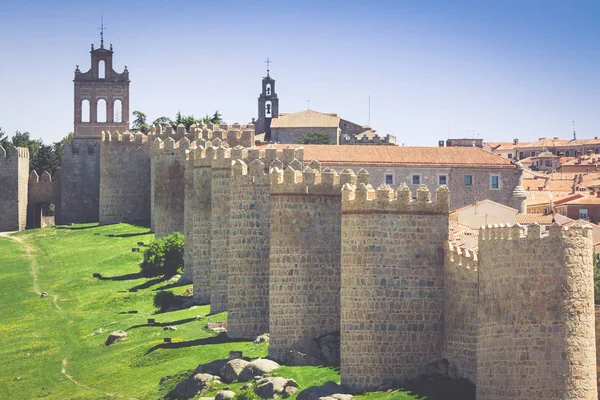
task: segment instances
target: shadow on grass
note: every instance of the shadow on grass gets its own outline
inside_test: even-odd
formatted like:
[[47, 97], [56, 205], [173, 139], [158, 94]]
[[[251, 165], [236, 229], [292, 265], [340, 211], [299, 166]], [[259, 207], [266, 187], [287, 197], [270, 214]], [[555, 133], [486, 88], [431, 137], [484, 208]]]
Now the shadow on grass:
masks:
[[134, 280], [143, 278], [142, 274], [138, 272], [139, 273], [132, 273], [119, 276], [108, 277], [102, 276], [97, 279], [104, 280], [119, 281], [130, 280]]
[[153, 289], [153, 291], [159, 291], [173, 288], [183, 286], [189, 285], [189, 283], [182, 282], [178, 281], [179, 282], [176, 282], [164, 285], [157, 288]]
[[78, 226], [60, 225], [54, 226], [59, 230], [83, 230], [88, 229], [97, 228], [100, 226], [96, 224], [97, 225], [85, 226]]
[[149, 230], [145, 232], [136, 233], [120, 234], [116, 234], [112, 237], [125, 238], [139, 236], [151, 234], [153, 232]]
[[147, 220], [129, 221], [124, 223], [129, 225], [141, 228], [146, 228], [150, 229], [151, 227], [151, 223], [149, 219]]
[[142, 324], [131, 326], [132, 327], [126, 329], [126, 331], [144, 327], [156, 327], [175, 326], [182, 325], [190, 322], [197, 321], [196, 317], [190, 317], [192, 318], [188, 318], [174, 321], [170, 322], [165, 322], [161, 323], [157, 322], [153, 324]]
[[133, 287], [129, 289], [131, 292], [132, 288], [134, 290], [146, 289], [154, 285], [165, 281], [167, 279], [163, 277], [162, 277], [160, 278], [151, 279], [139, 285]]
[[228, 337], [225, 333], [220, 333], [219, 335], [212, 337], [180, 342], [170, 343], [162, 343], [158, 345], [151, 347], [145, 354], [149, 354], [159, 349], [173, 349], [186, 348], [214, 344], [218, 344], [240, 342], [247, 342], [247, 339], [232, 339]]

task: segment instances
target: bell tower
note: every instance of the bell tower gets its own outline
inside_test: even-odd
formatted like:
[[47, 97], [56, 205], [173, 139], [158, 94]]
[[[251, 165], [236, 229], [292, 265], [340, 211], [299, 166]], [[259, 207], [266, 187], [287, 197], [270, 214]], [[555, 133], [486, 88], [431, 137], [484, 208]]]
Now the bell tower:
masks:
[[278, 98], [275, 89], [275, 80], [270, 77], [270, 73], [269, 66], [271, 62], [268, 58], [265, 62], [267, 65], [267, 76], [262, 79], [262, 91], [258, 99], [258, 118], [255, 122], [255, 132], [259, 134], [264, 132], [266, 141], [270, 140], [271, 136], [271, 132], [270, 127], [272, 118], [278, 118], [279, 112], [279, 107]]
[[126, 65], [122, 73], [115, 72], [113, 68], [113, 49], [111, 44], [109, 50], [104, 47], [103, 33], [104, 29], [102, 25], [100, 48], [96, 49], [91, 44], [91, 69], [86, 72], [81, 72], [78, 65], [75, 71], [74, 86], [74, 131], [75, 137], [100, 138], [101, 132], [107, 130], [111, 132], [118, 131], [123, 132], [129, 129], [129, 74]]

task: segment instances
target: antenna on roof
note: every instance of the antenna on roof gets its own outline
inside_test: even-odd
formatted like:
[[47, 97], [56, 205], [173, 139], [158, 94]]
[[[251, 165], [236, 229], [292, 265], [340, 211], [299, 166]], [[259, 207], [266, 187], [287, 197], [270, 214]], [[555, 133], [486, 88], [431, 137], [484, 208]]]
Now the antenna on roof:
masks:
[[575, 121], [572, 121], [573, 127], [573, 139], [576, 140], [576, 136], [575, 125]]

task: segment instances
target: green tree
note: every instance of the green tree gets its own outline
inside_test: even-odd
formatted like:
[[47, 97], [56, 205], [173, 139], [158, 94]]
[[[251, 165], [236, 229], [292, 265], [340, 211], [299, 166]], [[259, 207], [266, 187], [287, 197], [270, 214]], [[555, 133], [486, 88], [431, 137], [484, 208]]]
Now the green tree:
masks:
[[184, 236], [179, 232], [175, 232], [167, 236], [153, 240], [148, 246], [144, 252], [144, 257], [140, 265], [142, 275], [146, 277], [161, 277], [169, 278], [182, 271], [183, 267]]
[[298, 140], [300, 144], [332, 144], [333, 141], [330, 135], [324, 132], [310, 131]]
[[132, 130], [135, 131], [139, 131], [143, 133], [147, 133], [150, 130], [146, 122], [147, 117], [145, 113], [135, 110], [137, 111], [133, 111], [134, 121], [133, 120]]
[[168, 125], [172, 125], [173, 123], [173, 121], [169, 118], [165, 116], [161, 117], [160, 117], [154, 120], [152, 124], [155, 125], [160, 125], [164, 128]]
[[30, 158], [31, 165], [31, 169], [36, 171], [39, 174], [43, 173], [43, 171], [48, 171], [54, 177], [60, 166], [60, 157], [54, 152], [54, 148], [52, 145], [48, 145], [41, 143], [35, 157]]
[[7, 135], [6, 137], [6, 132], [0, 126], [0, 146], [4, 148], [5, 150], [8, 146], [9, 144], [9, 140]]

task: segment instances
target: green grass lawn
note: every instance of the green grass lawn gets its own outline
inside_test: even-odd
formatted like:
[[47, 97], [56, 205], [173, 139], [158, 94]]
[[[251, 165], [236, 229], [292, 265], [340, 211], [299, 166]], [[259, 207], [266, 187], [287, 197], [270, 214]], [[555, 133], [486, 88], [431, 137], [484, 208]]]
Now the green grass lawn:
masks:
[[[199, 306], [172, 312], [158, 313], [153, 305], [153, 298], [157, 291], [165, 287], [177, 294], [182, 293], [192, 285], [180, 286], [143, 278], [138, 273], [142, 253], [131, 252], [138, 241], [149, 242], [153, 237], [148, 228], [124, 224], [105, 226], [88, 224], [66, 227], [55, 227], [26, 231], [13, 235], [14, 239], [0, 237], [0, 377], [0, 399], [159, 399], [194, 370], [198, 364], [227, 357], [230, 350], [243, 351], [244, 356], [253, 358], [267, 356], [267, 344], [255, 345], [251, 342], [227, 340], [206, 328], [207, 319], [215, 321], [225, 319], [225, 315], [208, 316], [209, 306]], [[296, 379], [302, 388], [321, 384], [329, 380], [340, 381], [337, 368], [301, 367], [281, 367], [276, 374]], [[403, 392], [361, 395], [360, 399], [417, 399]], [[121, 329], [128, 332], [128, 340], [108, 346], [103, 345], [109, 333]], [[146, 326], [148, 317], [177, 327], [178, 331], [163, 331], [161, 326]], [[158, 384], [161, 377], [174, 376], [161, 388]], [[172, 337], [173, 344], [163, 344], [163, 337]], [[103, 279], [92, 278], [94, 272], [102, 273]], [[228, 386], [235, 390], [243, 384], [236, 383]], [[48, 292], [48, 297], [40, 297], [39, 292]], [[128, 291], [137, 287], [137, 292]]]

